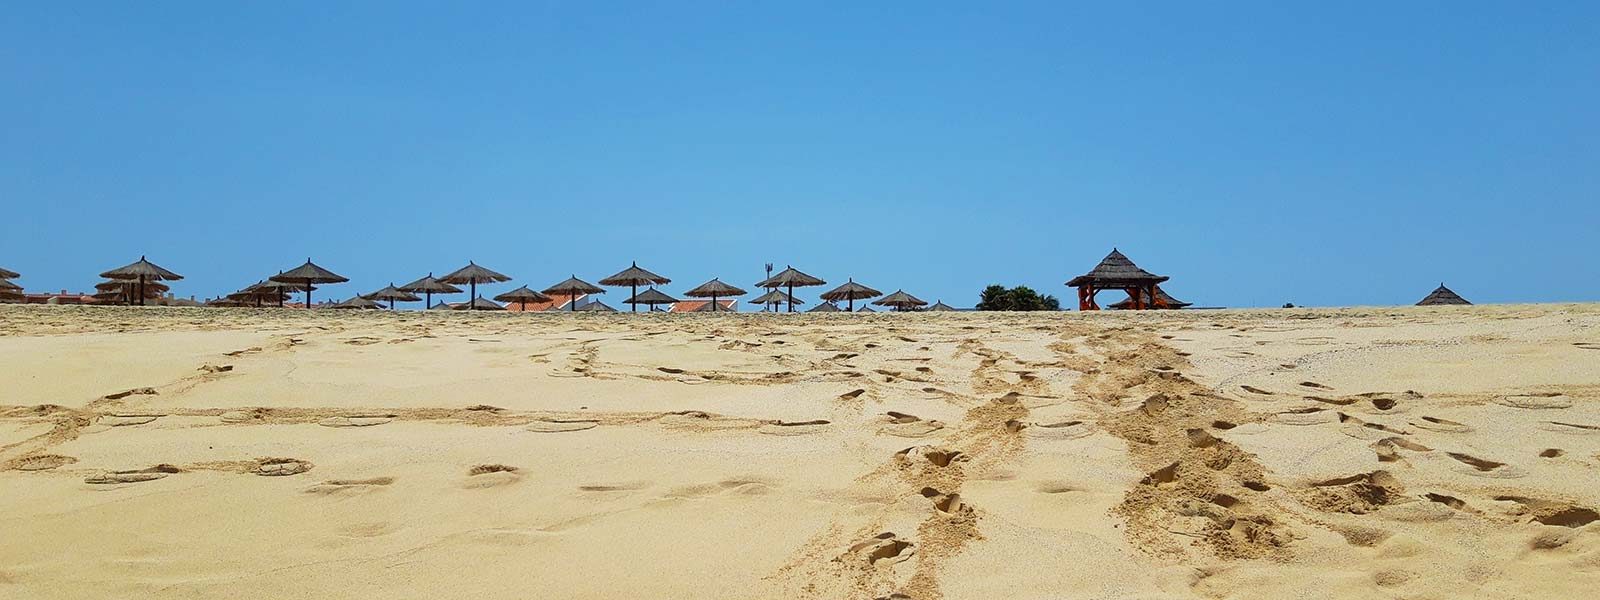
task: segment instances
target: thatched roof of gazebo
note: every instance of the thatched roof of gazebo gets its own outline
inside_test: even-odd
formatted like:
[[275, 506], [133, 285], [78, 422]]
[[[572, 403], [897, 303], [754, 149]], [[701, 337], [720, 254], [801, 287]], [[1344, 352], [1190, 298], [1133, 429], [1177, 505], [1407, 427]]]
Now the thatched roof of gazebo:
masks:
[[652, 305], [671, 304], [677, 302], [678, 300], [654, 288], [651, 288], [639, 293], [633, 297], [623, 301], [626, 304], [637, 304]]
[[182, 280], [182, 276], [149, 262], [142, 255], [138, 261], [122, 267], [101, 273], [100, 276], [110, 279], [138, 279], [142, 277], [145, 281], [156, 280]]
[[350, 280], [316, 265], [308, 258], [306, 263], [294, 269], [268, 278], [272, 281], [290, 283], [342, 283]]
[[[135, 287], [139, 285], [138, 281], [122, 280], [109, 280], [98, 283], [94, 286], [96, 290], [104, 292], [107, 291], [122, 291], [130, 287]], [[152, 291], [159, 293], [169, 291], [170, 287], [158, 281], [147, 281], [144, 285], [147, 291], [147, 297], [149, 292]]]
[[542, 293], [548, 294], [565, 296], [575, 294], [604, 294], [605, 290], [595, 285], [576, 278], [575, 275], [568, 279], [543, 290]]
[[1423, 299], [1417, 303], [1418, 306], [1433, 305], [1470, 305], [1471, 303], [1442, 284]]
[[718, 279], [714, 279], [707, 282], [686, 292], [685, 295], [691, 297], [724, 297], [746, 295], [746, 291], [737, 287], [722, 282]]
[[846, 283], [821, 294], [821, 298], [832, 301], [872, 298], [883, 294], [875, 289], [853, 282], [853, 278]]
[[528, 303], [534, 303], [551, 302], [551, 298], [539, 292], [532, 290], [525, 285], [514, 290], [495, 296], [494, 299], [501, 302]]
[[[1146, 295], [1144, 304], [1148, 307], [1153, 306], [1168, 309], [1180, 309], [1193, 304], [1175, 299], [1168, 294], [1158, 285], [1154, 286], [1156, 294], [1154, 302]], [[1123, 300], [1109, 305], [1109, 308], [1121, 310], [1129, 309], [1133, 308], [1132, 298], [1128, 298]]]
[[450, 294], [463, 292], [462, 290], [448, 283], [439, 280], [433, 277], [431, 272], [428, 275], [398, 288], [403, 291], [415, 293]]
[[747, 303], [758, 305], [771, 305], [791, 303], [798, 305], [806, 302], [799, 299], [793, 298], [788, 294], [782, 291], [774, 290], [755, 298], [748, 300]]
[[805, 311], [809, 313], [825, 313], [842, 312], [842, 310], [836, 305], [831, 302], [823, 302], [817, 306]]
[[641, 268], [634, 262], [630, 267], [599, 281], [600, 285], [613, 286], [629, 286], [662, 285], [670, 283], [670, 279]]
[[1125, 285], [1144, 285], [1166, 281], [1170, 277], [1154, 275], [1140, 268], [1118, 250], [1114, 248], [1100, 263], [1089, 272], [1074, 278], [1065, 284], [1076, 288], [1086, 284], [1092, 284], [1098, 287]]
[[400, 290], [391, 283], [386, 287], [366, 295], [364, 297], [371, 300], [384, 301], [414, 302], [422, 299], [406, 291]]
[[785, 270], [756, 284], [757, 287], [767, 288], [784, 287], [801, 287], [825, 285], [825, 281], [797, 270], [787, 265]]
[[940, 300], [931, 305], [927, 310], [931, 312], [936, 312], [957, 311], [958, 309], [945, 304]]
[[452, 284], [489, 283], [511, 281], [510, 277], [478, 265], [470, 261], [468, 265], [438, 279], [442, 282]]
[[895, 292], [871, 303], [875, 305], [894, 307], [901, 310], [923, 306], [927, 305], [928, 303], [909, 294], [900, 289]]

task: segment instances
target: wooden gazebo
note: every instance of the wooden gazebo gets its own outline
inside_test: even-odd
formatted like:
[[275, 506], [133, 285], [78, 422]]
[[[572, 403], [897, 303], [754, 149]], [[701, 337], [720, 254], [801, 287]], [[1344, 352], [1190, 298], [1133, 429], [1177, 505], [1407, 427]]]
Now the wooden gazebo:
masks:
[[1419, 306], [1444, 305], [1470, 305], [1471, 303], [1441, 283], [1440, 286], [1423, 299], [1416, 304]]
[[1115, 248], [1099, 264], [1086, 274], [1074, 278], [1065, 285], [1077, 288], [1080, 311], [1100, 310], [1094, 295], [1103, 290], [1113, 289], [1127, 292], [1132, 303], [1129, 309], [1138, 310], [1156, 308], [1150, 300], [1155, 297], [1156, 285], [1169, 279], [1165, 276], [1154, 275], [1140, 268]]

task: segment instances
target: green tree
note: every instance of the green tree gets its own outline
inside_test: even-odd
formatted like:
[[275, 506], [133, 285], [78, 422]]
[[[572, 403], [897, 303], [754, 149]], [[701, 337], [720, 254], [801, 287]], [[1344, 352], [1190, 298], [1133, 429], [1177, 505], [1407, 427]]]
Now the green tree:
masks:
[[1008, 289], [1001, 285], [988, 285], [980, 294], [980, 300], [976, 307], [979, 311], [1060, 311], [1059, 300], [1051, 295], [1042, 295], [1026, 286], [1019, 286]]

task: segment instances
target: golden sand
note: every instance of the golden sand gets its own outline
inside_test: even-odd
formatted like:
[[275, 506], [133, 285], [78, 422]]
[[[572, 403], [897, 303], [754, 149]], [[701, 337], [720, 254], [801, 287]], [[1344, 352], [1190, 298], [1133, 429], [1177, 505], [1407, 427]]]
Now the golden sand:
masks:
[[272, 310], [0, 307], [0, 598], [1345, 598], [1580, 598], [1600, 588], [1600, 305], [1074, 314], [669, 315], [393, 313]]

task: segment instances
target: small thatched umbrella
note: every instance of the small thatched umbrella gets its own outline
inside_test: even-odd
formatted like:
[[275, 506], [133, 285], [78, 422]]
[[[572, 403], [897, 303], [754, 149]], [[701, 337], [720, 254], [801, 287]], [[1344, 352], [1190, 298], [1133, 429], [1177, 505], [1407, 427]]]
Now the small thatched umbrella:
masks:
[[573, 275], [569, 279], [545, 289], [541, 293], [553, 295], [569, 295], [569, 311], [576, 311], [576, 299], [579, 294], [601, 294], [606, 293], [602, 288], [578, 279]]
[[0, 277], [0, 300], [13, 301], [19, 301], [24, 299], [23, 288], [6, 278]]
[[834, 313], [841, 312], [841, 309], [837, 305], [832, 302], [824, 302], [807, 311], [809, 313]]
[[384, 308], [381, 304], [358, 295], [346, 301], [331, 305], [327, 308], [336, 309], [380, 309]]
[[941, 299], [932, 305], [927, 310], [931, 312], [944, 312], [957, 311], [957, 309], [943, 303]]
[[469, 284], [469, 297], [475, 299], [468, 303], [468, 310], [474, 310], [477, 303], [476, 284], [481, 283], [494, 283], [510, 281], [510, 277], [477, 265], [470, 261], [468, 265], [439, 279], [439, 281], [450, 284]]
[[246, 287], [225, 297], [226, 300], [234, 302], [238, 306], [252, 305], [259, 308], [264, 300], [274, 302], [281, 306], [285, 298], [290, 291], [286, 284], [275, 282], [268, 283], [263, 281]]
[[454, 310], [454, 306], [447, 302], [441, 301], [441, 302], [430, 307], [428, 310]]
[[497, 310], [504, 311], [504, 307], [492, 301], [485, 299], [480, 296], [467, 303], [462, 303], [454, 306], [455, 310]]
[[366, 295], [364, 297], [371, 300], [390, 302], [388, 308], [392, 310], [395, 309], [395, 302], [400, 301], [412, 302], [421, 300], [422, 299], [408, 292], [396, 288], [391, 282], [387, 287]]
[[678, 301], [678, 300], [654, 288], [650, 288], [643, 292], [639, 293], [623, 302], [632, 305], [644, 304], [648, 306], [650, 311], [655, 311], [657, 305], [668, 304], [672, 304]]
[[142, 295], [144, 299], [158, 299], [171, 288], [157, 281], [145, 282], [142, 287], [136, 280], [108, 280], [94, 285], [97, 292], [94, 296], [97, 300], [118, 302], [131, 304]]
[[587, 304], [577, 310], [579, 311], [596, 312], [609, 312], [614, 313], [618, 311], [600, 301], [596, 301]]
[[845, 284], [821, 294], [822, 299], [835, 302], [841, 300], [847, 301], [849, 310], [854, 311], [853, 300], [858, 299], [865, 299], [882, 295], [882, 293], [869, 287], [854, 282], [852, 278]]
[[99, 274], [107, 279], [131, 280], [137, 281], [141, 290], [138, 293], [140, 305], [144, 305], [147, 294], [144, 290], [146, 281], [174, 281], [183, 279], [182, 276], [151, 263], [143, 255], [137, 262]]
[[[671, 280], [639, 267], [635, 261], [630, 267], [618, 273], [600, 280], [600, 285], [617, 287], [630, 286], [630, 298], [638, 295], [638, 285], [667, 285]], [[632, 304], [632, 310], [636, 312], [637, 304]]]
[[424, 293], [425, 308], [432, 308], [431, 295], [436, 294], [448, 294], [461, 293], [462, 290], [454, 286], [435, 279], [430, 271], [427, 276], [398, 288], [399, 290], [412, 293]]
[[784, 292], [775, 289], [748, 301], [751, 304], [775, 306], [787, 303], [792, 313], [794, 304], [802, 304], [805, 302], [796, 299]]
[[1471, 303], [1441, 283], [1440, 286], [1423, 299], [1417, 303], [1418, 306], [1435, 305], [1470, 305]]
[[787, 265], [785, 270], [757, 284], [758, 287], [769, 288], [786, 288], [788, 302], [788, 312], [795, 312], [795, 301], [793, 295], [795, 287], [817, 286], [824, 285], [825, 281], [797, 270]]
[[714, 279], [686, 292], [685, 295], [691, 297], [711, 297], [711, 313], [719, 310], [716, 305], [719, 297], [741, 296], [747, 294], [745, 290], [732, 286], [714, 278]]
[[287, 272], [283, 272], [269, 278], [270, 281], [286, 283], [298, 283], [306, 294], [306, 308], [312, 308], [312, 296], [313, 284], [320, 283], [343, 283], [350, 280], [316, 265], [308, 258], [305, 264]]
[[913, 310], [919, 307], [927, 305], [928, 303], [909, 294], [901, 290], [897, 291], [871, 303], [875, 305], [886, 306], [892, 307], [896, 311], [902, 311]]
[[0, 290], [14, 290], [19, 291], [23, 289], [22, 287], [6, 278], [0, 278]]
[[528, 302], [540, 303], [551, 301], [551, 298], [539, 292], [531, 290], [526, 285], [512, 291], [495, 296], [494, 300], [507, 303], [516, 302], [520, 304], [520, 308], [526, 312]]
[[861, 313], [874, 313], [879, 312], [869, 307], [864, 305], [861, 309], [858, 309], [854, 312]]
[[4, 268], [0, 268], [0, 279], [11, 279], [20, 278], [20, 274], [16, 272]]

